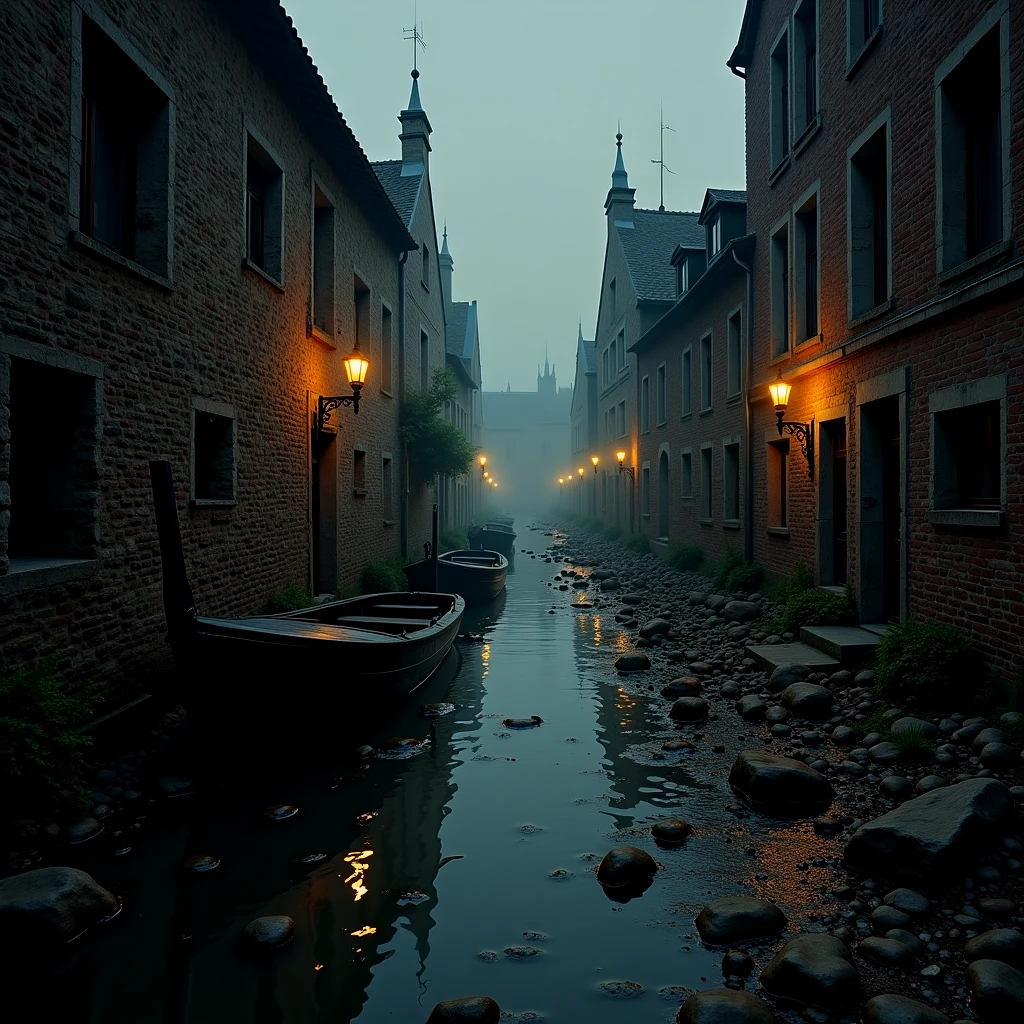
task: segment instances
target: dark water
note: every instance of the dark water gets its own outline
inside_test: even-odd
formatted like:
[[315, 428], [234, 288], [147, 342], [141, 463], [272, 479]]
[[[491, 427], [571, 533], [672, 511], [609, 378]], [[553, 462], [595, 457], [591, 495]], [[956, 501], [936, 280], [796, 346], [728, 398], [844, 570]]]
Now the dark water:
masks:
[[[574, 613], [566, 606], [573, 597], [545, 585], [558, 567], [520, 554], [503, 609], [482, 626], [486, 643], [460, 643], [438, 676], [388, 721], [367, 730], [361, 741], [373, 744], [394, 735], [422, 738], [425, 746], [405, 759], [374, 758], [364, 767], [352, 761], [347, 739], [334, 767], [300, 776], [286, 763], [253, 793], [237, 787], [171, 802], [137, 832], [131, 854], [114, 857], [112, 840], [96, 840], [81, 851], [81, 863], [125, 901], [119, 919], [84, 940], [74, 962], [45, 1000], [54, 1020], [192, 1024], [326, 1024], [424, 1021], [438, 999], [489, 993], [511, 1014], [532, 1011], [553, 1022], [661, 1022], [670, 1020], [682, 998], [673, 986], [700, 988], [721, 984], [720, 957], [697, 942], [692, 917], [711, 898], [743, 891], [778, 899], [796, 916], [811, 876], [795, 877], [795, 861], [829, 852], [806, 826], [785, 827], [728, 813], [727, 768], [734, 754], [671, 754], [658, 763], [659, 736], [673, 735], [662, 699], [642, 700], [648, 682], [618, 678], [610, 663], [628, 641], [613, 625], [615, 606]], [[663, 867], [647, 894], [624, 905], [610, 901], [592, 875], [600, 854], [625, 841], [647, 848]], [[255, 959], [240, 946], [239, 931], [254, 916], [286, 913], [295, 919], [296, 939], [276, 955]], [[659, 850], [648, 836], [651, 822], [678, 815], [694, 823], [697, 832], [681, 849]], [[221, 858], [220, 869], [197, 877], [181, 872], [183, 859], [203, 852]], [[422, 702], [452, 701], [456, 712], [431, 722], [416, 715]], [[626, 1002], [601, 988], [602, 982], [634, 981], [644, 992]], [[297, 804], [297, 816], [271, 823], [258, 814], [265, 804]], [[515, 731], [503, 727], [502, 718], [541, 716], [539, 728]], [[503, 952], [517, 945], [540, 951], [520, 960]], [[522, 530], [527, 547], [542, 548], [549, 540]], [[294, 859], [312, 851], [328, 855], [313, 866]], [[755, 842], [761, 859], [744, 856], [743, 848]]]

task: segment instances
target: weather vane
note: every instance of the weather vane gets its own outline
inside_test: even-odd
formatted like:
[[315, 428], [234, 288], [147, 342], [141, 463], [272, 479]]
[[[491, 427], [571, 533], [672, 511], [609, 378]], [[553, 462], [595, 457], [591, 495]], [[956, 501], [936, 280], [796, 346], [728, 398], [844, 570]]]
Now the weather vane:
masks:
[[414, 26], [411, 28], [403, 28], [404, 40], [413, 41], [414, 70], [418, 70], [417, 60], [419, 48], [426, 49], [426, 44], [424, 39], [422, 22], [418, 22], [418, 5], [414, 5]]
[[676, 173], [666, 166], [664, 159], [664, 133], [666, 130], [676, 132], [673, 128], [664, 123], [662, 107], [660, 122], [660, 159], [652, 159], [651, 162], [659, 166], [660, 182], [660, 203], [659, 210], [664, 212], [664, 173], [668, 173], [672, 174]]

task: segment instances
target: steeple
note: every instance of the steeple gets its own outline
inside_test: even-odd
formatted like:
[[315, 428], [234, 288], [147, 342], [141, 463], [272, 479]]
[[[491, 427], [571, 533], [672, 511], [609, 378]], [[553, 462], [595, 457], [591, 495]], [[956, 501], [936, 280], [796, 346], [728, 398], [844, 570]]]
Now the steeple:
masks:
[[582, 323], [580, 319], [578, 329], [578, 345], [582, 345], [584, 342], [584, 338], [582, 332]]
[[606, 214], [614, 226], [623, 227], [633, 227], [633, 214], [635, 190], [629, 187], [628, 178], [622, 156], [622, 134], [620, 130], [616, 136], [617, 154], [609, 191], [605, 203]]
[[453, 303], [452, 286], [452, 281], [454, 262], [448, 247], [447, 238], [446, 222], [445, 221], [443, 235], [443, 243], [438, 259], [438, 265], [442, 288], [442, 296], [447, 307]]
[[422, 107], [418, 86], [419, 71], [414, 68], [411, 74], [413, 80], [408, 108], [402, 111], [399, 117], [402, 127], [399, 137], [402, 144], [402, 175], [418, 174], [426, 169], [428, 157], [431, 148], [429, 140], [432, 130], [426, 114]]

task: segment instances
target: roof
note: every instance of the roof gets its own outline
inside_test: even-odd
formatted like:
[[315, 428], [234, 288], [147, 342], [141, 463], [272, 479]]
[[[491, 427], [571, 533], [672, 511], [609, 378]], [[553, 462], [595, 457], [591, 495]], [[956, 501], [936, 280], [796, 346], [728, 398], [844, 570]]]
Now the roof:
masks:
[[739, 69], [746, 71], [752, 56], [764, 0], [747, 0], [741, 25], [739, 38], [732, 54], [726, 63], [735, 72], [743, 77]]
[[247, 49], [273, 85], [289, 103], [293, 115], [316, 142], [319, 149], [329, 160], [344, 186], [351, 191], [370, 219], [398, 252], [414, 249], [416, 245], [370, 166], [368, 159], [341, 113], [288, 15], [278, 0], [252, 0], [245, 4], [216, 4], [216, 8], [230, 23]]
[[746, 191], [739, 190], [707, 189], [700, 213], [700, 222], [703, 224], [708, 213], [720, 204], [746, 205], [747, 199]]
[[706, 241], [704, 229], [698, 225], [698, 213], [692, 212], [658, 211], [637, 209], [632, 212], [633, 228], [616, 226], [632, 284], [638, 300], [670, 302], [676, 299], [675, 277], [671, 262], [672, 255], [678, 244], [690, 248], [705, 249]]
[[544, 395], [538, 392], [515, 392], [507, 391], [482, 393], [482, 404], [483, 420], [486, 430], [521, 430], [528, 427], [541, 425], [564, 424], [567, 428], [571, 420], [572, 389], [563, 388], [555, 395]]
[[407, 228], [411, 227], [423, 179], [422, 169], [411, 174], [403, 174], [403, 162], [399, 160], [374, 161], [371, 165], [389, 200]]
[[597, 348], [596, 341], [588, 341], [584, 340], [582, 348], [585, 360], [585, 373], [590, 374], [596, 374], [597, 370]]
[[475, 302], [455, 302], [448, 307], [446, 318], [446, 351], [449, 359], [457, 368], [465, 384], [470, 387], [479, 388], [480, 384], [473, 376], [473, 358], [477, 340], [477, 307]]

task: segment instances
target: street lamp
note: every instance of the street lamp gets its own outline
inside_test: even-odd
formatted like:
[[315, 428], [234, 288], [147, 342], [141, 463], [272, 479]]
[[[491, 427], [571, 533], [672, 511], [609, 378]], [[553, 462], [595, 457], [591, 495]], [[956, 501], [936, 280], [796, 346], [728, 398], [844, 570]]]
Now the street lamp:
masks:
[[478, 458], [479, 465], [481, 470], [482, 478], [486, 478], [486, 474], [484, 468], [487, 462], [487, 456], [482, 454]]
[[595, 476], [596, 476], [599, 462], [599, 457], [595, 455], [591, 457], [591, 461], [594, 469]]
[[809, 478], [814, 480], [814, 421], [807, 423], [794, 421], [788, 422], [784, 420], [792, 387], [793, 386], [781, 380], [768, 385], [777, 420], [778, 435], [782, 436], [784, 430], [799, 441], [802, 453], [807, 461]]
[[343, 363], [347, 379], [352, 391], [350, 396], [319, 396], [316, 413], [315, 430], [317, 437], [322, 432], [334, 410], [340, 407], [352, 405], [355, 415], [359, 410], [360, 392], [365, 383], [369, 365], [368, 361], [362, 354], [357, 340], [352, 351]]
[[616, 457], [618, 464], [618, 470], [620, 474], [625, 473], [635, 482], [635, 471], [633, 467], [628, 467], [624, 466], [624, 461], [626, 454], [625, 450], [616, 452]]

